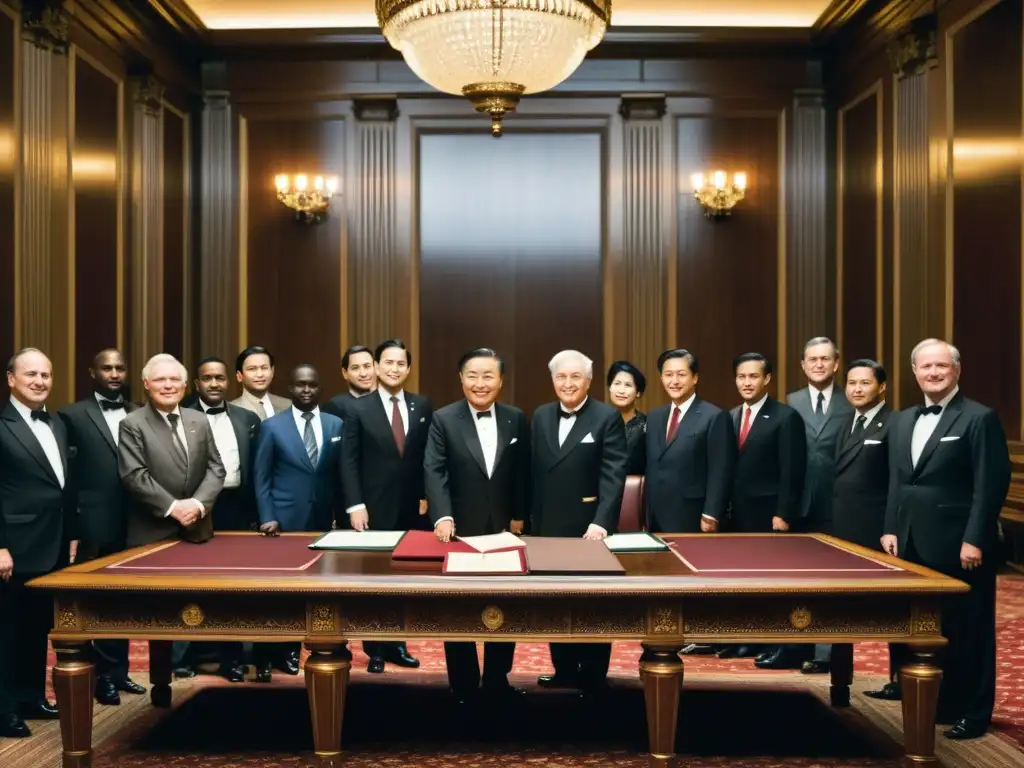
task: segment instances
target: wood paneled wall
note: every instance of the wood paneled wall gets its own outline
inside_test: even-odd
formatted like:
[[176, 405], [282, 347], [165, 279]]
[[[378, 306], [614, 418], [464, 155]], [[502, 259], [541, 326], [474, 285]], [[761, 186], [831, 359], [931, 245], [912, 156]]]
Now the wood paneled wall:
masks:
[[[17, 233], [15, 191], [17, 159], [18, 126], [16, 122], [15, 79], [18, 68], [16, 63], [20, 54], [20, 32], [15, 14], [0, 3], [0, 89], [0, 358], [9, 355], [14, 346], [15, 328], [15, 270]], [[6, 376], [0, 384], [0, 393], [6, 390]]]

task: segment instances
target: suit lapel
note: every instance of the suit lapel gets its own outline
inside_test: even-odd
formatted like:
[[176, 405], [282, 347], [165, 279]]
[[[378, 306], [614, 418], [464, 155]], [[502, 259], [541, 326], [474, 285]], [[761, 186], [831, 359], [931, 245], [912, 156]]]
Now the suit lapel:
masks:
[[[194, 411], [188, 414], [184, 413], [186, 409], [181, 409], [182, 417], [182, 425], [185, 436], [188, 455], [187, 459], [186, 480], [187, 484], [194, 469], [199, 469], [196, 465], [196, 460], [200, 453], [201, 443], [200, 445], [199, 427]], [[199, 414], [204, 421], [208, 418], [203, 414]]]
[[[300, 431], [298, 426], [293, 418], [286, 418], [282, 417], [286, 443], [290, 446], [292, 451], [306, 467], [315, 472], [316, 468], [312, 463], [306, 450], [303, 435]], [[323, 438], [325, 446], [329, 438], [325, 429]], [[318, 461], [323, 452], [322, 448], [318, 453]], [[323, 420], [321, 417], [321, 427], [323, 431]]]
[[[457, 424], [463, 439], [472, 456], [485, 476], [487, 476], [486, 463], [476, 426], [473, 422], [475, 418], [468, 405], [458, 414]], [[497, 457], [495, 461], [495, 466], [497, 466]]]
[[836, 472], [841, 471], [857, 457], [863, 448], [865, 440], [870, 439], [882, 429], [890, 411], [888, 406], [883, 406], [865, 426], [863, 432], [857, 434], [852, 431], [857, 415], [855, 409], [844, 422], [843, 442], [837, 462]]
[[[382, 402], [379, 393], [375, 392], [366, 396], [376, 399], [368, 403], [370, 414], [369, 427], [376, 430], [379, 439], [391, 447], [396, 455], [400, 456], [399, 450], [394, 438], [391, 427], [391, 404], [386, 405]], [[409, 410], [409, 426], [411, 431], [414, 411]], [[405, 438], [408, 443], [408, 431]], [[407, 396], [407, 407], [409, 405]]]
[[833, 383], [833, 390], [827, 411], [822, 419], [816, 423], [816, 434], [819, 435], [827, 423], [834, 418], [840, 418], [842, 414], [847, 410], [842, 406], [846, 402], [845, 397]]
[[666, 441], [668, 421], [673, 407], [671, 403], [667, 406], [658, 408], [655, 412], [651, 413], [649, 417], [648, 430], [655, 429], [656, 451], [659, 458], [663, 456], [669, 446]]
[[[575, 421], [558, 452], [559, 460], [564, 457], [590, 432], [590, 428], [592, 421], [591, 415], [593, 409], [586, 407], [576, 415]], [[555, 438], [557, 443], [557, 424]], [[560, 414], [555, 414], [560, 418]]]
[[492, 475], [497, 469], [504, 453], [510, 444], [513, 434], [513, 426], [509, 413], [501, 404], [495, 403], [495, 415], [497, 419], [497, 444]]
[[408, 414], [408, 429], [406, 430], [404, 447], [408, 447], [413, 436], [414, 430], [418, 428], [420, 415], [417, 412], [417, 407], [421, 404], [418, 396], [405, 392], [406, 405]]
[[51, 423], [57, 444], [66, 486], [69, 477], [68, 454], [68, 442], [66, 428], [61, 418], [53, 417]]
[[[12, 403], [8, 402], [2, 417], [15, 437], [45, 472], [46, 476], [55, 484], [59, 486], [59, 481], [41, 445], [29, 425], [21, 416]], [[66, 445], [62, 452], [66, 452]]]
[[[960, 416], [962, 406], [961, 397], [958, 395], [942, 410], [938, 424], [925, 444], [917, 463], [913, 468], [914, 476], [919, 475], [941, 440], [947, 433]], [[911, 445], [913, 438], [913, 424], [911, 430]]]
[[229, 418], [236, 438], [239, 455], [239, 466], [243, 485], [245, 482], [247, 473], [246, 470], [248, 464], [249, 452], [249, 439], [248, 426], [239, 414], [235, 407], [226, 403], [227, 413]]
[[[763, 430], [758, 428], [762, 420], [769, 420], [774, 412], [774, 399], [768, 396], [757, 413], [752, 415], [750, 427], [744, 446], [748, 445], [752, 437], [759, 436]], [[739, 413], [743, 413], [742, 405]]]
[[85, 406], [87, 414], [102, 437], [106, 442], [109, 448], [116, 454], [117, 448], [110, 430], [104, 418], [100, 407], [94, 396], [90, 396], [86, 401]]

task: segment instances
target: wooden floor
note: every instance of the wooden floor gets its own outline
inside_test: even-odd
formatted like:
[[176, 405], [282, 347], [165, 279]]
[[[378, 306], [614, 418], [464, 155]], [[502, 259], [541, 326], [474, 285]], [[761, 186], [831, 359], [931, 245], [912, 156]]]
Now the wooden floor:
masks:
[[[937, 755], [945, 768], [1006, 768], [1024, 765], [1024, 754], [1004, 740], [991, 734], [970, 742], [950, 742], [937, 733]], [[30, 724], [34, 737], [23, 740], [0, 740], [0, 767], [5, 768], [61, 768], [60, 729], [57, 721], [36, 721]], [[105, 740], [125, 729], [140, 726], [140, 720], [153, 722], [163, 716], [149, 705], [149, 696], [122, 695], [122, 703], [119, 707], [95, 706], [94, 745], [98, 746]], [[901, 711], [898, 703], [876, 701], [863, 695], [863, 691], [878, 687], [879, 680], [863, 679], [854, 685], [852, 705], [884, 734], [902, 743]], [[810, 678], [793, 673], [793, 682], [808, 687], [824, 702], [828, 701], [828, 677]], [[198, 681], [178, 681], [173, 684], [175, 705], [180, 705], [205, 684], [202, 677]], [[689, 678], [720, 679], [742, 684], [745, 680], [736, 675], [698, 674]], [[148, 684], [148, 675], [141, 673], [132, 675], [139, 683]], [[749, 675], [750, 682], [764, 681], [756, 675]]]

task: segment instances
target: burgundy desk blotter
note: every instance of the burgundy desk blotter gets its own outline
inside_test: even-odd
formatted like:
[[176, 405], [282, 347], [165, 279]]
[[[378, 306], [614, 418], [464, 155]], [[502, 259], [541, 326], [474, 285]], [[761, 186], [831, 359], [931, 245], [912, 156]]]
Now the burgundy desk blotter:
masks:
[[525, 537], [528, 564], [530, 573], [534, 575], [625, 575], [626, 570], [615, 556], [601, 540], [589, 540], [578, 538], [539, 537]]

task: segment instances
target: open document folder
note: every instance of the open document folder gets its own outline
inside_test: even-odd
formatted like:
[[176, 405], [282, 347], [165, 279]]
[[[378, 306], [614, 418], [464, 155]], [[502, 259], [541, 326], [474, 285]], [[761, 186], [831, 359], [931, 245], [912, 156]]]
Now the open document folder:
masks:
[[386, 551], [393, 550], [407, 533], [403, 531], [377, 531], [333, 530], [317, 538], [308, 548], [316, 550], [361, 551]]
[[528, 573], [528, 569], [525, 546], [519, 548], [482, 552], [451, 552], [446, 555], [443, 566], [442, 572], [447, 575], [472, 575], [476, 576], [495, 575], [519, 575]]
[[448, 542], [441, 542], [433, 531], [409, 531], [394, 550], [392, 554], [392, 560], [425, 561], [443, 561], [448, 553], [485, 553], [523, 548], [525, 544], [521, 539], [513, 534], [506, 532], [496, 534], [461, 538], [457, 537]]

